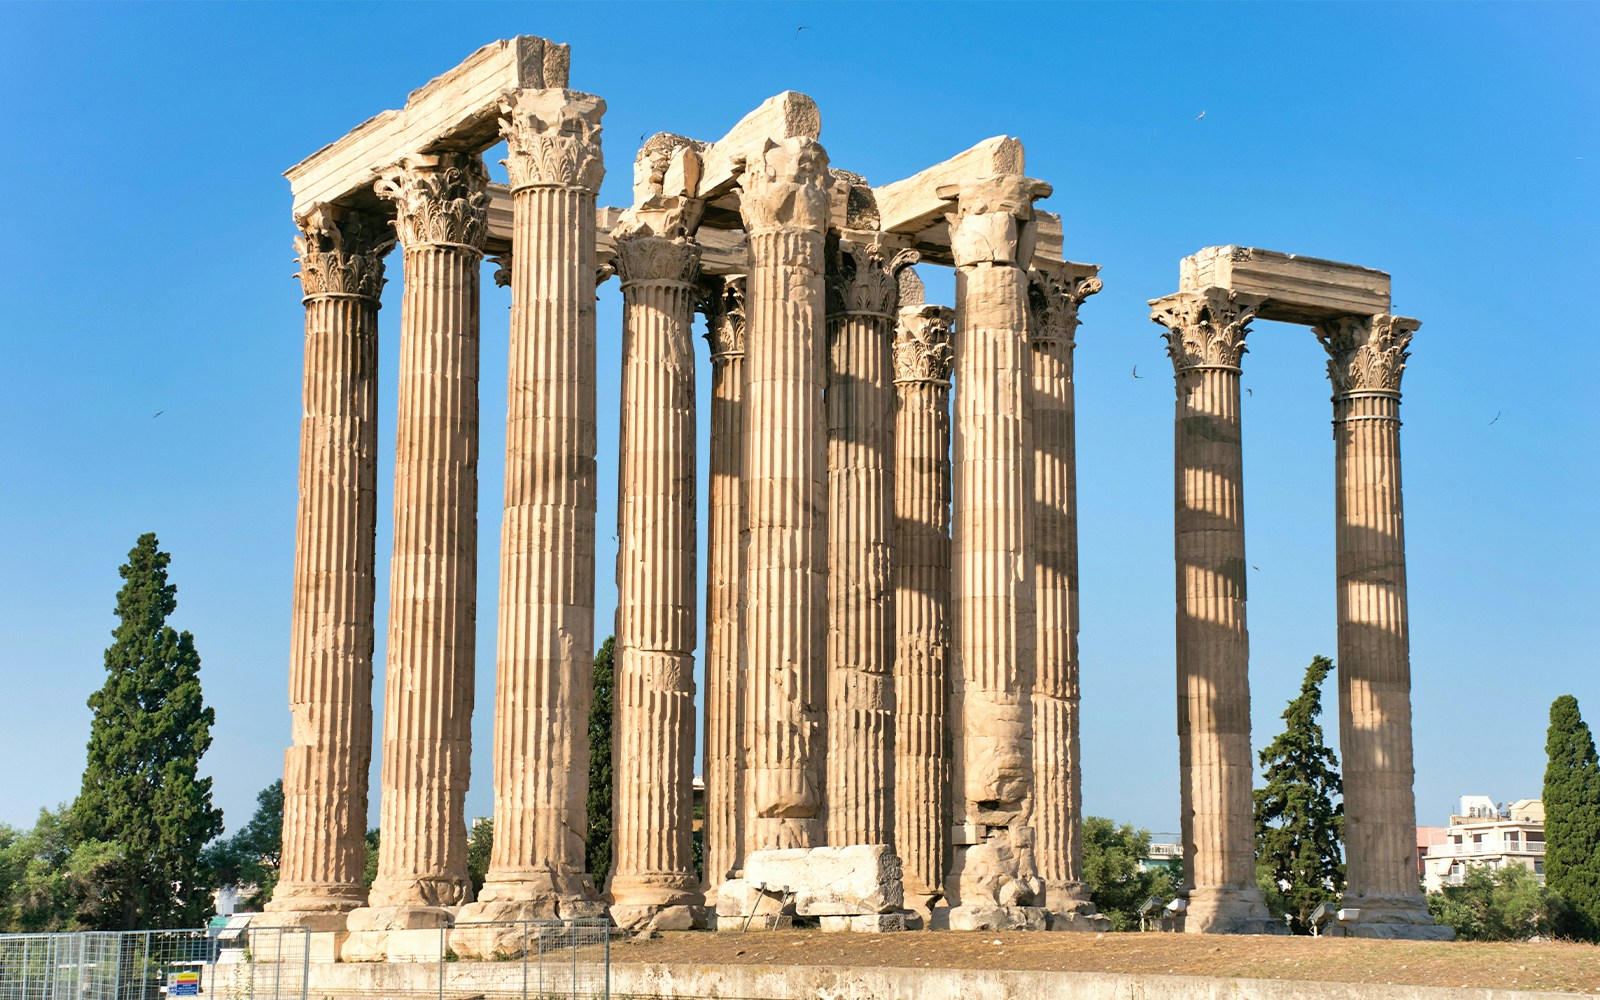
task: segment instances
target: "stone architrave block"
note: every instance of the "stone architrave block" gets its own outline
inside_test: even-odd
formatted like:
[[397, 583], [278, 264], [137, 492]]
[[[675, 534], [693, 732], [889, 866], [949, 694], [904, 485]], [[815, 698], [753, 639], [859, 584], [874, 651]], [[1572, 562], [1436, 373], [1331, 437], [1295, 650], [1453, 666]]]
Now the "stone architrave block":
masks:
[[795, 913], [804, 916], [843, 916], [881, 914], [898, 911], [904, 906], [901, 861], [889, 846], [882, 845], [855, 845], [840, 847], [755, 851], [745, 858], [744, 883], [750, 888], [766, 885], [768, 893], [781, 888], [793, 893]]

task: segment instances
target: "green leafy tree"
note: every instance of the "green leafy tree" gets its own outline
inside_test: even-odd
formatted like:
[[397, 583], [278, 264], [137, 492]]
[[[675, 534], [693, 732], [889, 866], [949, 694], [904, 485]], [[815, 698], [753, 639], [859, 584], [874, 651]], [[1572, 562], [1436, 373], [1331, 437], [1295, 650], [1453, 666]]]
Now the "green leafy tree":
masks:
[[1449, 886], [1428, 896], [1429, 911], [1438, 923], [1452, 927], [1459, 939], [1483, 941], [1521, 941], [1537, 936], [1548, 936], [1567, 916], [1567, 909], [1558, 896], [1543, 884], [1533, 872], [1520, 865], [1512, 864], [1496, 869], [1477, 864], [1468, 866], [1460, 886]]
[[1167, 867], [1147, 865], [1150, 846], [1150, 832], [1127, 824], [1119, 826], [1110, 819], [1091, 816], [1085, 818], [1083, 828], [1083, 876], [1091, 891], [1091, 898], [1100, 913], [1110, 918], [1113, 931], [1139, 930], [1139, 908], [1153, 896], [1164, 901], [1176, 895], [1182, 876]]
[[1327, 657], [1316, 656], [1307, 669], [1299, 695], [1290, 701], [1282, 715], [1286, 729], [1259, 754], [1265, 785], [1254, 792], [1258, 877], [1274, 913], [1291, 915], [1295, 932], [1310, 934], [1309, 915], [1320, 903], [1337, 899], [1344, 889], [1346, 873], [1342, 856], [1343, 812], [1342, 785], [1336, 754], [1325, 744], [1322, 727], [1317, 721], [1321, 713], [1321, 686], [1334, 665]]
[[365, 834], [365, 858], [363, 878], [365, 887], [369, 890], [376, 878], [379, 859], [380, 843], [381, 834], [379, 828], [371, 828]]
[[474, 899], [482, 889], [490, 863], [494, 835], [492, 818], [479, 818], [473, 825], [469, 833], [467, 852], [468, 856], [468, 872], [472, 885]]
[[71, 813], [83, 840], [120, 844], [118, 869], [108, 888], [111, 930], [193, 926], [210, 914], [209, 882], [200, 860], [203, 847], [223, 831], [222, 813], [211, 802], [211, 779], [199, 777], [199, 760], [210, 745], [214, 713], [203, 704], [199, 675], [200, 661], [191, 633], [176, 631], [165, 623], [176, 607], [176, 587], [167, 580], [170, 555], [160, 551], [154, 533], [142, 534], [120, 571], [125, 582], [116, 599], [119, 624], [105, 656], [106, 682], [88, 701], [93, 714], [82, 789]]
[[82, 840], [76, 833], [66, 807], [56, 811], [42, 810], [34, 828], [24, 832], [0, 825], [0, 931], [21, 932], [69, 931], [105, 926], [113, 917], [111, 891], [123, 860], [118, 844]]
[[1591, 731], [1581, 717], [1576, 698], [1564, 694], [1552, 703], [1547, 740], [1547, 762], [1542, 797], [1545, 814], [1546, 857], [1545, 862], [1546, 883], [1561, 896], [1571, 911], [1558, 931], [1564, 936], [1600, 941], [1600, 765]]
[[588, 831], [586, 845], [587, 867], [597, 886], [603, 888], [610, 869], [612, 854], [613, 778], [612, 762], [615, 637], [608, 637], [595, 656], [593, 674], [593, 698], [588, 727], [590, 751], [587, 806]]
[[216, 886], [253, 886], [256, 890], [241, 902], [246, 909], [259, 909], [270, 900], [278, 880], [281, 849], [284, 800], [281, 778], [260, 791], [257, 797], [257, 809], [249, 822], [232, 836], [207, 847], [202, 857]]

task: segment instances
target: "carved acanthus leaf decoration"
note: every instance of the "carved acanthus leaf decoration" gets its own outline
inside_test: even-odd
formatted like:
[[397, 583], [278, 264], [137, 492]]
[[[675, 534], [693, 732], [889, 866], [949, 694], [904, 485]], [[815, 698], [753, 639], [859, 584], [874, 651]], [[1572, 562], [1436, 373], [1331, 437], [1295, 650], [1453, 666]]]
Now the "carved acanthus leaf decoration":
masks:
[[779, 141], [767, 140], [762, 150], [745, 158], [739, 178], [741, 190], [741, 211], [748, 232], [780, 229], [823, 231], [828, 226], [830, 205], [830, 182], [827, 152], [816, 141], [806, 137], [796, 137]]
[[378, 197], [395, 202], [397, 215], [395, 227], [403, 246], [452, 245], [480, 253], [487, 233], [487, 213], [490, 200], [487, 190], [488, 176], [480, 157], [475, 154], [445, 154], [435, 157], [406, 161], [381, 176], [374, 188]]
[[1153, 321], [1166, 327], [1167, 351], [1177, 372], [1198, 367], [1238, 368], [1243, 354], [1247, 352], [1245, 341], [1250, 323], [1264, 300], [1264, 296], [1213, 287], [1199, 291], [1181, 292], [1151, 302]]
[[1047, 350], [1063, 345], [1070, 349], [1074, 344], [1075, 332], [1079, 325], [1079, 307], [1086, 298], [1102, 290], [1102, 280], [1094, 276], [1078, 278], [1062, 273], [1032, 269], [1029, 273], [1030, 342], [1035, 348]]
[[634, 226], [625, 223], [614, 232], [617, 272], [624, 288], [638, 282], [667, 282], [690, 285], [698, 277], [700, 261], [700, 245], [687, 237], [670, 238], [654, 235], [646, 228]]
[[940, 306], [923, 305], [906, 307], [899, 310], [897, 329], [893, 348], [896, 383], [922, 382], [948, 385], [953, 361], [950, 337], [955, 314], [954, 310]]
[[889, 258], [880, 241], [865, 245], [852, 240], [837, 240], [826, 276], [827, 310], [833, 314], [870, 314], [888, 317], [894, 315], [899, 303], [900, 274], [921, 260], [916, 250], [902, 249]]
[[713, 361], [732, 356], [742, 356], [745, 350], [746, 308], [746, 278], [742, 274], [705, 278], [699, 285], [700, 296], [695, 307], [707, 317], [707, 340]]
[[304, 296], [353, 295], [377, 299], [385, 282], [383, 258], [396, 243], [389, 221], [374, 213], [348, 211], [319, 203], [296, 215], [295, 222], [301, 234], [294, 240]]
[[600, 139], [604, 102], [601, 98], [568, 90], [525, 90], [513, 92], [501, 106], [501, 135], [507, 141], [508, 155], [505, 161], [512, 192], [534, 186], [579, 188], [595, 194], [605, 174]]
[[1409, 343], [1420, 324], [1418, 320], [1386, 314], [1371, 316], [1344, 316], [1316, 325], [1313, 330], [1329, 355], [1328, 374], [1337, 395], [1357, 391], [1379, 391], [1398, 392], [1409, 353]]

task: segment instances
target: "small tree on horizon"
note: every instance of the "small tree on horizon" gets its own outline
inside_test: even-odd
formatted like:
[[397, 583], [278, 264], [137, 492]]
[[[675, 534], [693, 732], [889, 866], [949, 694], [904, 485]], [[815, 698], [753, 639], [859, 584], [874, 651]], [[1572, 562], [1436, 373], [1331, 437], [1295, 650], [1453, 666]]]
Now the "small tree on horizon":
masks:
[[1343, 811], [1342, 786], [1336, 754], [1325, 744], [1323, 730], [1317, 720], [1321, 712], [1321, 685], [1334, 666], [1325, 656], [1315, 656], [1308, 668], [1299, 695], [1290, 701], [1282, 716], [1287, 727], [1259, 756], [1265, 785], [1254, 792], [1258, 877], [1280, 893], [1284, 910], [1293, 916], [1293, 928], [1299, 933], [1309, 933], [1308, 917], [1318, 904], [1338, 898], [1344, 889], [1346, 873], [1342, 857]]
[[1568, 909], [1556, 931], [1568, 936], [1600, 941], [1600, 766], [1592, 734], [1581, 716], [1576, 698], [1565, 694], [1552, 702], [1547, 740], [1547, 762], [1542, 797], [1545, 814], [1545, 870], [1547, 886], [1559, 895]]
[[278, 779], [257, 794], [257, 809], [248, 823], [231, 836], [208, 847], [202, 856], [216, 886], [255, 886], [255, 892], [241, 901], [245, 909], [260, 909], [271, 899], [278, 880], [281, 851], [284, 802], [282, 780]]
[[155, 534], [142, 534], [119, 571], [125, 583], [117, 595], [115, 640], [105, 653], [106, 683], [87, 700], [93, 714], [81, 792], [72, 809], [73, 822], [83, 840], [116, 843], [121, 849], [117, 871], [108, 888], [111, 929], [154, 929], [197, 925], [211, 912], [209, 885], [200, 856], [204, 846], [223, 832], [222, 812], [211, 801], [211, 779], [199, 776], [199, 760], [210, 746], [214, 712], [203, 704], [199, 675], [200, 659], [190, 632], [178, 632], [166, 623], [176, 607], [176, 587], [167, 580], [168, 553], [160, 551]]
[[612, 759], [615, 637], [607, 637], [595, 657], [593, 673], [593, 697], [588, 727], [590, 753], [588, 781], [586, 858], [588, 871], [602, 892], [609, 872], [612, 856], [613, 780]]

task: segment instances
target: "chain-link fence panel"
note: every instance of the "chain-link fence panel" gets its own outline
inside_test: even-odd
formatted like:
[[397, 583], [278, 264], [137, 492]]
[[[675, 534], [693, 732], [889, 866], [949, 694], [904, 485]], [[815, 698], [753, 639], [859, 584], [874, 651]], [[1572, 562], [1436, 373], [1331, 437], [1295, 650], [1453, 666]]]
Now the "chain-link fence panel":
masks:
[[252, 930], [237, 929], [59, 933], [53, 934], [0, 935], [0, 1000], [163, 1000], [180, 997], [210, 997], [219, 1000], [305, 1000], [309, 954], [307, 933], [299, 928]]
[[610, 923], [604, 919], [460, 922], [442, 932], [437, 996], [442, 1000], [462, 1000], [469, 997], [497, 1000], [607, 1000], [610, 996]]

